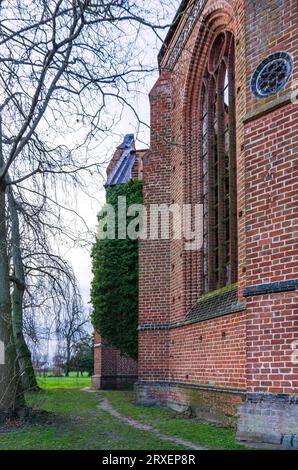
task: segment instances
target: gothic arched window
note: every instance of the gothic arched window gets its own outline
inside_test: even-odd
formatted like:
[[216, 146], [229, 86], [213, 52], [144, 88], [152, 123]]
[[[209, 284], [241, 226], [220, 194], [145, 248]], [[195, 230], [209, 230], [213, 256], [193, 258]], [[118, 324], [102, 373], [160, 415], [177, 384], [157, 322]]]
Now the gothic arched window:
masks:
[[201, 156], [202, 170], [202, 198], [204, 218], [203, 233], [204, 237], [203, 250], [203, 290], [207, 292], [237, 282], [237, 208], [236, 185], [236, 124], [234, 38], [230, 32], [221, 32], [215, 39], [213, 43], [204, 75], [202, 89], [202, 152]]

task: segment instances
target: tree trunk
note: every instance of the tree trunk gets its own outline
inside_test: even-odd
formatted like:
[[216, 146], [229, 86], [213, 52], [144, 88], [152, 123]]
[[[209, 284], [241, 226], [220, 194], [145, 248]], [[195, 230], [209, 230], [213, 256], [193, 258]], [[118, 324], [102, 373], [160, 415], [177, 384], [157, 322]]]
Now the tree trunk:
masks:
[[12, 310], [13, 330], [14, 338], [23, 387], [24, 390], [36, 391], [39, 390], [36, 379], [34, 370], [32, 365], [31, 354], [24, 337], [23, 330], [23, 298], [25, 290], [25, 277], [20, 244], [19, 218], [14, 198], [11, 189], [8, 196], [9, 200], [9, 207], [11, 222], [11, 232], [12, 252], [14, 271], [14, 284], [12, 294]]
[[18, 363], [16, 356], [16, 351], [14, 341], [12, 323], [12, 315], [9, 280], [9, 265], [7, 249], [7, 236], [6, 213], [5, 206], [6, 200], [5, 189], [0, 186], [0, 348], [4, 351], [4, 355], [0, 353], [0, 422], [8, 417], [17, 416], [24, 416], [26, 410]]
[[67, 339], [66, 344], [66, 353], [65, 370], [65, 376], [68, 377], [69, 377], [70, 368], [71, 350], [71, 346], [69, 341]]
[[70, 360], [67, 358], [65, 364], [65, 376], [68, 377], [69, 377], [70, 368], [69, 365]]

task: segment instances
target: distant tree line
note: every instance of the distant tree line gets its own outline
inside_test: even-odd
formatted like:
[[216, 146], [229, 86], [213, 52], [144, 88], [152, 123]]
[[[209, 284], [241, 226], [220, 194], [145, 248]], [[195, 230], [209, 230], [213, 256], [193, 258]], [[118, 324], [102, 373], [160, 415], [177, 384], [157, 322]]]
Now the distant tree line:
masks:
[[92, 377], [94, 368], [94, 346], [93, 335], [87, 335], [74, 343], [71, 351], [70, 356], [63, 354], [56, 354], [53, 359], [53, 363], [54, 369], [48, 368], [48, 369], [52, 374], [69, 376], [70, 372], [76, 372], [77, 376], [82, 376], [84, 372], [89, 374], [87, 375]]

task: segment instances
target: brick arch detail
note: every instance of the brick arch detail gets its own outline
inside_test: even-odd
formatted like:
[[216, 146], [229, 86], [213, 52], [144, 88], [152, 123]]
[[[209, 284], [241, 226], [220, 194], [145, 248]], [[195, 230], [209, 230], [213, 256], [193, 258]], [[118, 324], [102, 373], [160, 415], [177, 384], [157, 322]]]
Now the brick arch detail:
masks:
[[[204, 11], [204, 15], [199, 33], [194, 45], [193, 51], [187, 75], [183, 102], [184, 112], [183, 110], [185, 125], [184, 131], [185, 153], [184, 178], [184, 193], [185, 197], [184, 202], [188, 204], [200, 203], [199, 195], [200, 193], [201, 169], [199, 163], [199, 159], [201, 148], [201, 143], [199, 138], [201, 129], [201, 97], [202, 77], [209, 55], [214, 38], [222, 31], [230, 31], [235, 35], [235, 14], [231, 5], [226, 2], [216, 2]], [[202, 277], [200, 274], [202, 266], [202, 258], [201, 251], [194, 251], [188, 252], [184, 251], [184, 258], [185, 312], [187, 312], [196, 302], [200, 293], [202, 292]]]

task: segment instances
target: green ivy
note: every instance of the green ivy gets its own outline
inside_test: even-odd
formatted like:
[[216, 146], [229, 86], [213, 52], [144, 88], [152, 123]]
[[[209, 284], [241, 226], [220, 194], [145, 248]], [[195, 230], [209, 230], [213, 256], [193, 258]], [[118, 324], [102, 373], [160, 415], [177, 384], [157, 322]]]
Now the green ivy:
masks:
[[[99, 332], [111, 346], [116, 346], [121, 352], [137, 359], [138, 344], [138, 240], [120, 239], [97, 239], [92, 250], [92, 264], [93, 278], [91, 292], [91, 301], [93, 305], [93, 312], [92, 319], [95, 330]], [[107, 188], [107, 202], [113, 206], [116, 214], [116, 236], [118, 227], [117, 222], [118, 209], [117, 204], [119, 196], [126, 196], [127, 206], [134, 204], [142, 204], [142, 182], [131, 179], [128, 183]], [[104, 211], [97, 216], [99, 220], [105, 215]], [[128, 217], [127, 224], [133, 219]]]

